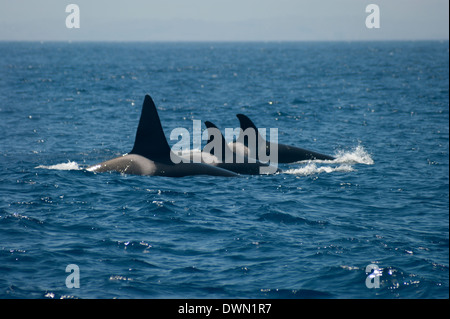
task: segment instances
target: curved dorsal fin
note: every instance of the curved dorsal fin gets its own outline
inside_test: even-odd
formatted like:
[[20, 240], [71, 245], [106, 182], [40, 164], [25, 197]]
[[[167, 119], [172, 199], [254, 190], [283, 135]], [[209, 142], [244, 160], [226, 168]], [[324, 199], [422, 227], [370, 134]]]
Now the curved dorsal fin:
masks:
[[[245, 115], [241, 114], [236, 115], [239, 120], [242, 131], [241, 133], [245, 131], [250, 128], [254, 130], [257, 139], [256, 140], [257, 145], [260, 142], [265, 142], [265, 140], [260, 134], [258, 129], [254, 123]], [[237, 139], [242, 141], [243, 136], [239, 136]], [[247, 145], [247, 142], [245, 141], [244, 145]]]
[[257, 128], [253, 122], [245, 115], [242, 114], [238, 114], [236, 115], [239, 120], [241, 129], [244, 131], [248, 128], [252, 128], [256, 130], [257, 132]]
[[144, 101], [140, 119], [136, 134], [134, 146], [130, 154], [137, 154], [152, 160], [157, 160], [163, 162], [167, 162], [171, 163], [170, 154], [171, 150], [169, 146], [163, 130], [161, 124], [159, 116], [157, 112], [156, 107], [152, 99], [149, 95], [146, 95]]
[[242, 131], [244, 131], [249, 128], [254, 130], [257, 138], [257, 141], [265, 141], [259, 133], [259, 131], [255, 124], [245, 115], [241, 114], [238, 114], [236, 115], [239, 120]]
[[[207, 126], [209, 139], [208, 140], [207, 145], [211, 142], [213, 141], [215, 136], [220, 134], [221, 140], [221, 153], [220, 160], [225, 161], [226, 152], [225, 148], [228, 147], [228, 146], [224, 137], [220, 130], [218, 129], [216, 125], [209, 121], [205, 121], [206, 128]], [[214, 147], [213, 147], [209, 149], [209, 153], [215, 156], [217, 155], [213, 154], [217, 151], [215, 149], [213, 153]], [[211, 130], [216, 130], [216, 134], [215, 135], [213, 131]]]

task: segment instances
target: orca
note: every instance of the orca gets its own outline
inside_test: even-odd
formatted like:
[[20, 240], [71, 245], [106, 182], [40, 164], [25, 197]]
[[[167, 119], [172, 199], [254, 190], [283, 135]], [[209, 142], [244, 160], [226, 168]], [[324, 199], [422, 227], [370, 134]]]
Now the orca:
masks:
[[232, 149], [230, 149], [223, 135], [216, 125], [209, 121], [205, 121], [205, 125], [208, 130], [209, 139], [206, 145], [200, 154], [191, 154], [191, 158], [196, 156], [201, 156], [201, 161], [203, 162], [207, 161], [208, 164], [240, 174], [250, 175], [271, 174], [280, 172], [282, 171], [275, 166], [263, 163], [255, 159], [251, 159], [244, 155], [240, 158], [237, 157], [241, 154], [234, 153]]
[[[251, 150], [248, 146], [244, 139], [239, 136], [236, 142], [234, 142], [232, 147], [235, 152], [249, 156], [258, 159], [258, 151], [260, 147], [265, 148], [266, 152], [271, 149], [271, 143], [264, 140], [259, 133], [257, 128], [253, 122], [246, 116], [242, 114], [238, 114], [236, 115], [239, 120], [241, 129], [241, 133], [248, 129], [255, 130], [257, 138], [256, 150]], [[278, 153], [278, 163], [292, 163], [307, 160], [334, 160], [335, 158], [331, 156], [322, 154], [312, 151], [293, 146], [277, 143]]]
[[239, 176], [234, 172], [202, 163], [179, 163], [175, 164], [171, 159], [177, 157], [172, 152], [165, 136], [155, 104], [150, 96], [146, 95], [144, 101], [133, 148], [130, 153], [124, 155], [101, 163], [90, 166], [87, 170], [95, 172], [101, 172], [114, 171], [126, 174], [177, 177], [181, 177], [194, 175], [233, 176]]

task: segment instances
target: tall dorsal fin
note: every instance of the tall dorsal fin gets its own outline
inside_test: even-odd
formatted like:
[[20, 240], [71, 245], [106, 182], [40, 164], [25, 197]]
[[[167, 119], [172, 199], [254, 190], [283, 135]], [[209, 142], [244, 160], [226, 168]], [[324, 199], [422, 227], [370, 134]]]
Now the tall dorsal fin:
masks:
[[239, 141], [248, 147], [248, 140], [247, 135], [242, 133], [248, 129], [254, 129], [256, 136], [256, 142], [255, 149], [250, 153], [254, 154], [252, 156], [258, 160], [260, 160], [259, 156], [259, 152], [262, 151], [267, 153], [270, 149], [271, 143], [261, 136], [258, 129], [254, 123], [245, 115], [241, 114], [237, 114], [240, 124], [241, 129], [241, 135], [238, 137], [238, 141]]
[[[228, 146], [224, 137], [220, 130], [218, 129], [216, 125], [209, 121], [205, 121], [205, 126], [206, 126], [208, 130], [208, 134], [209, 138], [207, 144], [208, 144], [214, 140], [214, 136], [215, 136], [212, 130], [217, 130], [218, 133], [216, 135], [220, 134], [221, 138], [221, 144], [222, 148], [221, 155], [221, 161], [225, 161], [226, 152], [226, 148], [228, 148]], [[217, 154], [213, 154], [213, 148], [210, 148], [209, 151], [212, 155], [216, 155]]]
[[253, 122], [245, 115], [241, 114], [238, 114], [236, 115], [239, 120], [241, 129], [244, 130], [245, 130], [248, 128], [252, 128], [256, 130], [257, 132], [257, 128]]
[[136, 134], [134, 146], [130, 154], [137, 154], [152, 160], [157, 160], [161, 162], [171, 162], [170, 155], [171, 150], [169, 146], [162, 127], [159, 116], [157, 112], [156, 107], [152, 99], [149, 95], [146, 95], [144, 101], [140, 119]]
[[[249, 128], [254, 129], [257, 138], [257, 142], [260, 141], [265, 141], [261, 135], [259, 133], [258, 129], [254, 123], [245, 115], [241, 114], [238, 114], [236, 115], [239, 120], [242, 131], [244, 131]], [[238, 139], [239, 140], [240, 136]]]
[[254, 123], [245, 115], [241, 114], [238, 114], [236, 115], [239, 120], [242, 131], [244, 131], [249, 128], [254, 129], [255, 131], [256, 137], [263, 141], [264, 140], [260, 134], [259, 133], [258, 129]]

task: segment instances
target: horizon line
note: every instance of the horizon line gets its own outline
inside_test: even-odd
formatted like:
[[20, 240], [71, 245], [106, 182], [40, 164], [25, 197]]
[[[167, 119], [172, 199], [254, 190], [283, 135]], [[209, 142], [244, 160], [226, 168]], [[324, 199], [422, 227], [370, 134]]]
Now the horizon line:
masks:
[[332, 39], [324, 40], [320, 39], [314, 40], [308, 39], [310, 40], [110, 40], [78, 39], [72, 40], [50, 39], [44, 40], [8, 39], [0, 39], [0, 42], [26, 42], [43, 43], [47, 42], [68, 43], [298, 43], [305, 42], [303, 43], [312, 42], [316, 43], [323, 42], [395, 42], [448, 42], [450, 38], [430, 38], [432, 39], [424, 38], [420, 38], [416, 39], [342, 39]]

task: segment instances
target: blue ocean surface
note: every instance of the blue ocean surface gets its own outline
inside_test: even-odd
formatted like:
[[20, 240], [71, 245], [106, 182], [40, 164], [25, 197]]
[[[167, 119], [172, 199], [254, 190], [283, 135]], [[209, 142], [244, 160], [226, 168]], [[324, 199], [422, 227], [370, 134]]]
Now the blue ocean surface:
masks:
[[[207, 43], [60, 43], [0, 42], [0, 298], [395, 298], [449, 298], [449, 42], [393, 42]], [[278, 165], [284, 172], [273, 175], [243, 175], [237, 178], [202, 176], [175, 178], [89, 172], [86, 167], [131, 151], [145, 93], [153, 96], [170, 146], [178, 141], [169, 139], [173, 129], [181, 127], [193, 131], [193, 120], [211, 121], [221, 128], [238, 128], [237, 112], [248, 115], [259, 128], [278, 128], [278, 141], [337, 157], [335, 161], [310, 161]]]

